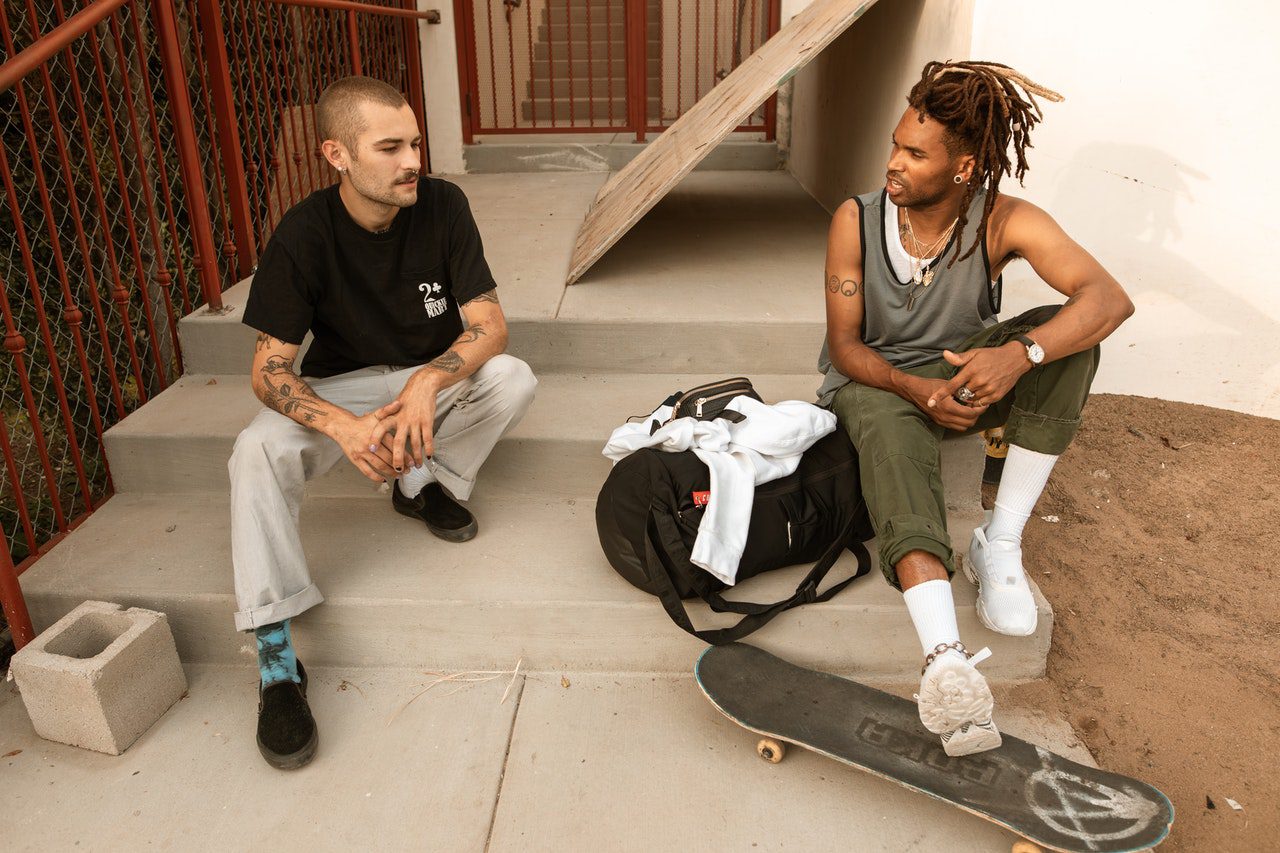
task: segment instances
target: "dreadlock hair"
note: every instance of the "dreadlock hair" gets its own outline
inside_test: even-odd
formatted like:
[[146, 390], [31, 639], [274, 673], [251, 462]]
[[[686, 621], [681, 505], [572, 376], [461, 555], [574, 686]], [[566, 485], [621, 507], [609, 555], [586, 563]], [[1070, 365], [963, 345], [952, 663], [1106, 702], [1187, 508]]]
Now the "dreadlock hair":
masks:
[[[924, 66], [921, 78], [911, 89], [907, 99], [910, 106], [918, 111], [922, 124], [927, 116], [943, 125], [948, 152], [953, 156], [962, 152], [972, 154], [975, 159], [974, 173], [967, 185], [961, 202], [957, 230], [962, 234], [967, 223], [969, 206], [978, 189], [985, 183], [987, 191], [981, 220], [974, 244], [961, 256], [953, 256], [948, 266], [971, 256], [985, 238], [989, 216], [993, 208], [1002, 176], [1012, 173], [1021, 183], [1028, 168], [1025, 153], [1031, 146], [1030, 131], [1043, 117], [1035, 95], [1057, 102], [1064, 100], [1061, 95], [1035, 83], [1008, 66], [992, 62], [931, 62]], [[1009, 157], [1008, 150], [1011, 140], [1016, 156], [1016, 169]]]

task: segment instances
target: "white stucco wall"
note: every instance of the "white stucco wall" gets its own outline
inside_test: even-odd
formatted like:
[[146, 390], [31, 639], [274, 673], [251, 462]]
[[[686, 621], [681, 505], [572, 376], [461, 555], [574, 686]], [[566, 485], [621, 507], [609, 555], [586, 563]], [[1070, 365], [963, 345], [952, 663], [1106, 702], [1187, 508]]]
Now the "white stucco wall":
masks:
[[[1179, 0], [1121, 3], [1080, 0], [1067, 4], [1045, 0], [980, 0], [975, 9], [972, 56], [1008, 63], [1068, 98], [1045, 107], [1046, 119], [1036, 132], [1025, 190], [1011, 189], [1045, 208], [1125, 284], [1139, 310], [1106, 347], [1096, 389], [1202, 403], [1280, 418], [1280, 286], [1270, 258], [1280, 232], [1272, 208], [1280, 190], [1274, 154], [1280, 134], [1280, 99], [1273, 90], [1280, 36], [1280, 7], [1256, 0], [1209, 4]], [[1020, 264], [1007, 277], [1007, 310], [1037, 303], [1052, 295]]]
[[905, 104], [905, 96], [926, 61], [939, 57], [962, 57], [968, 54], [974, 0], [881, 0], [795, 76], [792, 94], [788, 168], [799, 182], [829, 211], [854, 194], [870, 190], [882, 182], [889, 138]]
[[[1003, 188], [1043, 206], [1123, 283], [1137, 304], [1138, 313], [1107, 342], [1095, 389], [1195, 402], [1280, 418], [1280, 289], [1270, 256], [1280, 231], [1270, 209], [1280, 190], [1273, 154], [1280, 131], [1280, 99], [1272, 91], [1280, 34], [1280, 7], [1256, 0], [1211, 4], [1181, 0], [1118, 3], [1113, 0], [978, 0], [969, 4], [938, 0], [884, 0], [795, 80], [790, 170], [829, 209], [849, 194], [875, 187], [882, 179], [885, 141], [924, 58], [973, 58], [1005, 62], [1068, 97], [1062, 104], [1044, 104], [1046, 119], [1036, 130], [1025, 189], [1008, 180]], [[1026, 264], [1015, 264], [1006, 275], [1004, 315], [1061, 298], [1040, 282]]]
[[463, 156], [462, 115], [455, 25], [453, 4], [444, 0], [418, 0], [417, 8], [421, 10], [438, 9], [442, 19], [440, 24], [433, 25], [423, 22], [419, 24], [419, 35], [429, 149], [432, 171], [437, 174], [458, 174], [466, 171]]

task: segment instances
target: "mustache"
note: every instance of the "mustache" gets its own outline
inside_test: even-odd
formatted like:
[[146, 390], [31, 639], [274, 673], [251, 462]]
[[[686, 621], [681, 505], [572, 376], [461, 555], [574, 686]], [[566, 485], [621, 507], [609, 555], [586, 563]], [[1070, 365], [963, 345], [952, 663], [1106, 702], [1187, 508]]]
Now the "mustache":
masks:
[[396, 179], [395, 183], [401, 183], [410, 181], [418, 178], [421, 170], [417, 169], [413, 169], [408, 171]]

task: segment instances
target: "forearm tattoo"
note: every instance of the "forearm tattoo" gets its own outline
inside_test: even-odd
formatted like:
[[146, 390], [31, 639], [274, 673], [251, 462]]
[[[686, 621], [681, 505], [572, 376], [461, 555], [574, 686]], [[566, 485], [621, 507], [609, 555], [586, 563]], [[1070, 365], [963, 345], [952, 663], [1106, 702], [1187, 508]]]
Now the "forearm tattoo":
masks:
[[834, 294], [837, 293], [847, 297], [851, 297], [857, 294], [861, 286], [861, 283], [853, 279], [842, 280], [837, 276], [830, 276], [827, 280], [826, 284], [828, 291]]
[[482, 324], [474, 325], [460, 336], [454, 344], [467, 344], [476, 342], [481, 337], [487, 334], [487, 331]]
[[497, 304], [499, 301], [495, 288], [482, 294], [465, 303], [464, 306], [476, 303], [492, 303]]
[[322, 400], [305, 381], [293, 372], [293, 360], [278, 355], [268, 357], [260, 371], [263, 388], [262, 400], [267, 406], [287, 416], [299, 415], [304, 423], [310, 424], [325, 413]]
[[464, 364], [463, 358], [455, 351], [451, 349], [429, 362], [427, 366], [445, 373], [451, 374], [455, 374], [460, 371]]

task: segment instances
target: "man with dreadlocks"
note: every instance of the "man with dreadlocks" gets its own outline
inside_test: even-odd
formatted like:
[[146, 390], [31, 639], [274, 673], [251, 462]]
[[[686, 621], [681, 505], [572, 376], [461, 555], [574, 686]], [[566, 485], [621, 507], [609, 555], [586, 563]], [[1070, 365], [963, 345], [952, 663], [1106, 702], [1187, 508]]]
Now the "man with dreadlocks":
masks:
[[[827, 335], [819, 366], [826, 376], [819, 396], [834, 412], [859, 451], [862, 486], [878, 536], [881, 571], [903, 593], [925, 657], [917, 706], [924, 726], [940, 735], [948, 755], [963, 755], [999, 746], [990, 689], [975, 667], [990, 651], [970, 654], [960, 642], [949, 580], [955, 568], [939, 468], [939, 441], [947, 431], [966, 434], [1002, 425], [1009, 449], [993, 510], [973, 533], [965, 572], [979, 587], [977, 614], [986, 628], [1020, 637], [1034, 633], [1038, 613], [1022, 564], [1021, 533], [1059, 455], [1074, 437], [1099, 359], [1099, 344], [1133, 312], [1133, 305], [1117, 281], [1042, 209], [998, 192], [1002, 176], [1024, 177], [1031, 130], [1042, 116], [1034, 96], [1062, 100], [1005, 65], [985, 62], [929, 62], [908, 97], [908, 107], [893, 132], [885, 188], [849, 200], [837, 210], [830, 228], [825, 272]], [[1003, 267], [1017, 259], [1025, 259], [1045, 282], [1067, 297], [1065, 304], [1038, 308], [996, 323]]]

